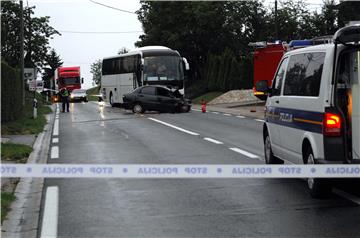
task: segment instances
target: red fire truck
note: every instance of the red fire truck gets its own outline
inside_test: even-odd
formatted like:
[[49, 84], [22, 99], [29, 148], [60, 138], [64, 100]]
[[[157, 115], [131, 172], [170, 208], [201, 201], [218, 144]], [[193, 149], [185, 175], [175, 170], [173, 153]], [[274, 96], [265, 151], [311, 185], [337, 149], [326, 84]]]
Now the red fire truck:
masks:
[[[69, 67], [60, 67], [55, 70], [55, 71], [54, 79], [55, 91], [59, 91], [60, 89], [65, 88], [69, 90], [70, 92], [74, 90], [75, 89], [81, 89], [81, 85], [83, 82], [83, 78], [80, 78], [80, 67], [78, 66], [73, 66]], [[54, 101], [58, 101], [58, 100], [57, 96], [53, 97]]]
[[284, 53], [290, 50], [293, 50], [314, 45], [331, 43], [332, 39], [332, 36], [328, 35], [314, 38], [310, 40], [293, 40], [288, 44], [284, 42], [271, 43], [263, 42], [255, 42], [249, 43], [249, 46], [254, 47], [254, 51], [253, 62], [254, 66], [253, 87], [254, 95], [262, 100], [266, 100], [267, 95], [262, 92], [257, 92], [255, 88], [256, 82], [263, 80], [266, 80], [268, 84], [268, 87], [271, 87], [272, 81], [276, 71], [279, 63]]
[[255, 96], [262, 100], [266, 100], [266, 95], [262, 92], [257, 92], [255, 88], [256, 82], [261, 80], [265, 80], [268, 82], [268, 86], [270, 87], [279, 62], [284, 54], [288, 48], [287, 44], [279, 43], [255, 42], [248, 45], [254, 47], [254, 57], [253, 55], [254, 72], [253, 81], [254, 85], [253, 90]]

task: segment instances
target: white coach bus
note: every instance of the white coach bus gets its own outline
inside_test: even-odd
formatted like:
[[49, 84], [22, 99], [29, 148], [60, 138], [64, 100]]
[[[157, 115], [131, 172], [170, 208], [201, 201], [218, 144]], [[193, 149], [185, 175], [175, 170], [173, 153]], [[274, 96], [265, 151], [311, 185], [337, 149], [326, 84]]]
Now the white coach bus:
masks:
[[145, 46], [147, 47], [138, 48], [128, 53], [110, 57], [104, 58], [102, 62], [101, 93], [104, 100], [109, 102], [113, 106], [116, 104], [121, 105], [123, 102], [123, 95], [131, 92], [138, 87], [145, 85], [163, 85], [168, 87], [172, 90], [178, 90], [184, 96], [184, 70], [189, 70], [189, 65], [186, 59], [181, 57], [178, 52], [169, 48], [161, 46]]

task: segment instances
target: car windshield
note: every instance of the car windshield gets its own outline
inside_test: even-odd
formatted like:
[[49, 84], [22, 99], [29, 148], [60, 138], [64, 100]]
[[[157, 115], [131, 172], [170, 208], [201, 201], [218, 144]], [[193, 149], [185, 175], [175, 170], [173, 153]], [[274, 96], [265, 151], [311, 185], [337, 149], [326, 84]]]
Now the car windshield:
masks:
[[144, 81], [164, 81], [183, 80], [183, 70], [182, 59], [178, 56], [150, 56], [144, 58]]

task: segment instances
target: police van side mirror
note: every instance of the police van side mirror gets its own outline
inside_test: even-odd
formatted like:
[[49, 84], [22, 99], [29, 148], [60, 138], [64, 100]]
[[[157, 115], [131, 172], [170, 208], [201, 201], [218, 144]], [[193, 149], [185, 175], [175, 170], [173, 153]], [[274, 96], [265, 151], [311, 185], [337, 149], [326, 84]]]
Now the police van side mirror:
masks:
[[261, 81], [257, 81], [255, 87], [256, 91], [265, 93], [269, 92], [269, 89], [267, 80], [259, 80]]

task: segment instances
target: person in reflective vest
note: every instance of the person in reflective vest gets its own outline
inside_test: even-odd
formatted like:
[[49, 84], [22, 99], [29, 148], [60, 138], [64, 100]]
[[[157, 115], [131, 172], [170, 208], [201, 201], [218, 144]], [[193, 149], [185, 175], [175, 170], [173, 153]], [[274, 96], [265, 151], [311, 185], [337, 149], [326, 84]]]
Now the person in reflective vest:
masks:
[[69, 112], [69, 94], [70, 94], [68, 90], [69, 89], [63, 88], [60, 90], [60, 94], [62, 102], [62, 112], [65, 112], [65, 104], [66, 106], [67, 112]]

